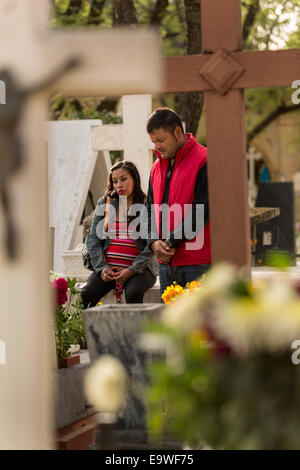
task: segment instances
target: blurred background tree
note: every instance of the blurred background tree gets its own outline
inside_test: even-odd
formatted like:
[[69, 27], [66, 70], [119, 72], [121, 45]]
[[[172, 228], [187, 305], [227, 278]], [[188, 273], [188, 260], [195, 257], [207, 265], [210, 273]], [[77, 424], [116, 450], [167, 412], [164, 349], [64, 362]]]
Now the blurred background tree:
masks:
[[[90, 27], [110, 28], [122, 25], [133, 27], [158, 27], [160, 31], [162, 54], [166, 56], [202, 53], [201, 42], [201, 33], [200, 0], [52, 0], [52, 24], [53, 28]], [[300, 0], [244, 0], [241, 2], [243, 21], [243, 34], [244, 50], [269, 50], [300, 47], [299, 25], [300, 21]], [[300, 105], [291, 103], [291, 88], [265, 88], [245, 90], [247, 118], [248, 143], [269, 124], [280, 115], [300, 108]], [[105, 123], [122, 122], [118, 111], [118, 97], [104, 98], [106, 97], [77, 99], [66, 99], [60, 94], [53, 97], [51, 104], [51, 119], [85, 119], [89, 118], [100, 119]], [[186, 124], [187, 130], [200, 138], [199, 122], [203, 112], [203, 94], [198, 92], [169, 95], [162, 94], [156, 98], [155, 106], [169, 106], [179, 112]], [[201, 140], [205, 143], [203, 135]]]

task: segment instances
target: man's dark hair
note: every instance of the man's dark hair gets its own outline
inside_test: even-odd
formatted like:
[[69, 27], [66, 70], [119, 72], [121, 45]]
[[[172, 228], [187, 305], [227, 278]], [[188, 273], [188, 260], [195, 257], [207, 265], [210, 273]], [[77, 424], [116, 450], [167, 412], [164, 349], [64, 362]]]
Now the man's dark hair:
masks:
[[174, 130], [178, 125], [181, 129], [184, 134], [184, 131], [182, 121], [180, 117], [176, 112], [169, 108], [165, 107], [163, 108], [159, 108], [154, 111], [150, 116], [147, 123], [147, 133], [151, 133], [155, 130], [162, 128], [167, 131], [173, 134]]

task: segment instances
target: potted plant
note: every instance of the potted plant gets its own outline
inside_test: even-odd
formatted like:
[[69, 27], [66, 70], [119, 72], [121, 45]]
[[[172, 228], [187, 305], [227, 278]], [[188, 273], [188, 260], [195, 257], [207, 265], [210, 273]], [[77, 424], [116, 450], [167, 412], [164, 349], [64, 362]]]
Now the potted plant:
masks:
[[80, 291], [76, 287], [76, 278], [71, 279], [69, 278], [59, 277], [57, 274], [54, 279], [52, 278], [51, 286], [55, 290], [56, 296], [56, 304], [54, 320], [54, 325], [56, 342], [57, 360], [59, 368], [69, 367], [80, 362], [80, 354], [72, 354], [70, 348], [73, 345], [85, 342], [85, 334], [82, 316], [82, 304], [80, 295]]

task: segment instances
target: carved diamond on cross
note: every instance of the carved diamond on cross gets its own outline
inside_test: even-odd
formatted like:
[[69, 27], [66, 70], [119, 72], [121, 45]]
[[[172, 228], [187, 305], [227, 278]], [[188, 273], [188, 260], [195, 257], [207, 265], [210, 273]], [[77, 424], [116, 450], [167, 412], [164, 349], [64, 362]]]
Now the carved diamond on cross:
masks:
[[219, 49], [211, 58], [202, 68], [200, 72], [200, 76], [210, 85], [223, 96], [227, 91], [232, 88], [232, 87], [240, 77], [244, 73], [245, 69], [229, 52], [223, 49]]

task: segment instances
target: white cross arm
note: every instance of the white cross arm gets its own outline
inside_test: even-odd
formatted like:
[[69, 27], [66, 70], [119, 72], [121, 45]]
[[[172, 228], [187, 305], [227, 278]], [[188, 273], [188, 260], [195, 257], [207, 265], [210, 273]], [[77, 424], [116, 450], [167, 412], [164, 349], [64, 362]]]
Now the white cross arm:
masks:
[[124, 128], [123, 124], [109, 124], [111, 125], [99, 126], [92, 126], [92, 146], [93, 150], [108, 150], [112, 151], [119, 150], [124, 150]]
[[109, 94], [124, 94], [152, 92], [158, 92], [161, 87], [161, 79], [162, 73], [159, 52], [159, 38], [153, 31], [121, 30], [114, 29], [113, 31], [93, 32], [60, 33], [50, 34], [49, 39], [44, 42], [44, 52], [41, 58], [44, 73], [53, 69], [53, 64], [61, 65], [72, 57], [78, 57], [81, 62], [79, 68], [71, 72], [71, 79], [67, 74], [55, 84], [56, 90], [61, 90], [66, 94], [70, 96]]
[[61, 91], [66, 95], [73, 96], [88, 96], [108, 94], [125, 94], [151, 92], [158, 92], [161, 88], [161, 79], [162, 73], [159, 49], [159, 34], [153, 30], [123, 29], [77, 31], [48, 30], [46, 22], [41, 23], [40, 18], [47, 11], [46, 7], [49, 2], [32, 0], [3, 0], [0, 4], [0, 68], [9, 68], [15, 75], [22, 86], [31, 85], [47, 77], [73, 57], [77, 57], [80, 62], [78, 68], [67, 73], [46, 91], [50, 92]]

